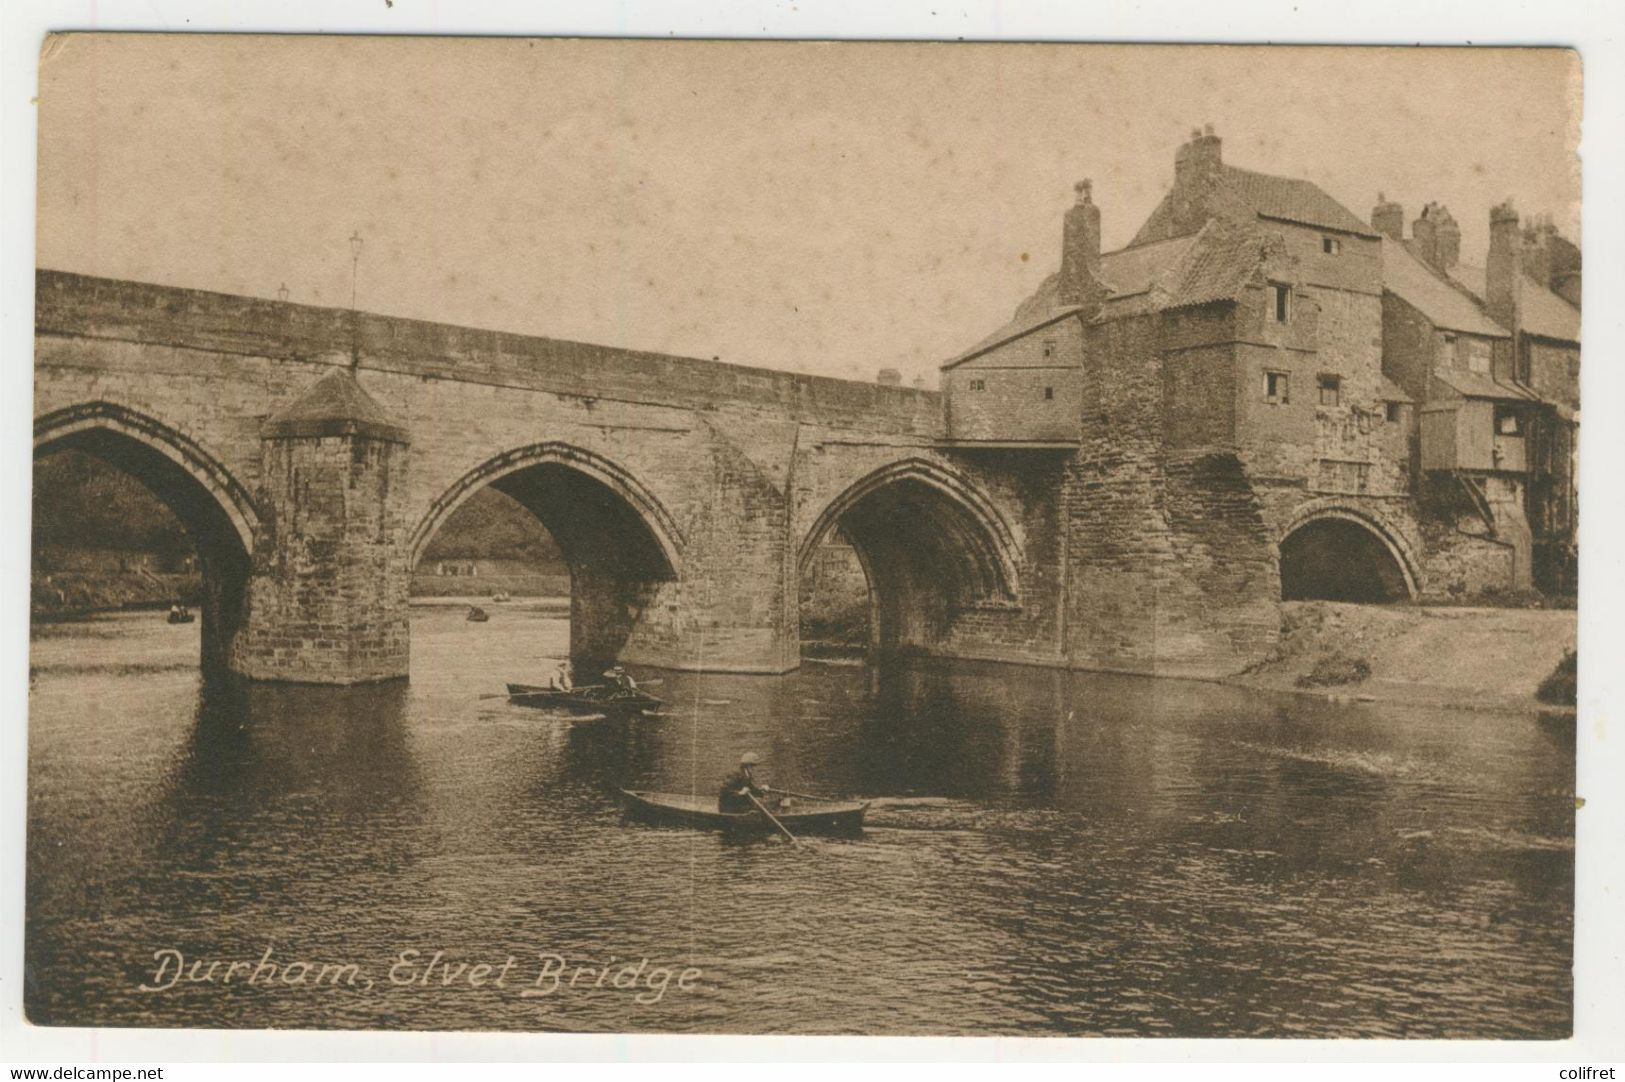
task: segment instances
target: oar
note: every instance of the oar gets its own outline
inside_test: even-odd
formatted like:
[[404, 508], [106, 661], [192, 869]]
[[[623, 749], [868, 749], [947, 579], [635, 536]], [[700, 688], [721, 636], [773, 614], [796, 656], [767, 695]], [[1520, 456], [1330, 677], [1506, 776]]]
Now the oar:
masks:
[[797, 841], [796, 837], [751, 793], [747, 790], [746, 794], [757, 809], [794, 845]]
[[769, 791], [776, 792], [787, 796], [824, 802], [837, 802], [835, 798], [825, 796], [803, 793], [780, 789], [768, 786], [763, 787]]

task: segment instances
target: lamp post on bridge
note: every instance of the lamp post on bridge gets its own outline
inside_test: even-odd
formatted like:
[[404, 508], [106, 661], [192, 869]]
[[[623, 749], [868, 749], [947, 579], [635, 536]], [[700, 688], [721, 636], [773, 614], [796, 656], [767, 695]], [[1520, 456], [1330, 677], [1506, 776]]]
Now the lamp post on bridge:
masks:
[[351, 370], [353, 375], [358, 369], [360, 360], [358, 316], [356, 308], [358, 268], [363, 242], [358, 230], [354, 230], [349, 240], [349, 245], [352, 252], [352, 294], [350, 312], [351, 334]]

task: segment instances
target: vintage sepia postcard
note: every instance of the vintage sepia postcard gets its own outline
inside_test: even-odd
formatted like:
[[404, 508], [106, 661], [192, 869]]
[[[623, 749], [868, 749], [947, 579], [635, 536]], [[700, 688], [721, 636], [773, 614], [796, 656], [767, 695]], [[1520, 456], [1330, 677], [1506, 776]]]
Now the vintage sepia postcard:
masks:
[[1574, 1027], [1576, 686], [1581, 341], [1580, 56], [1569, 49], [754, 42], [61, 33], [40, 58], [23, 1008], [32, 1026], [869, 1035], [1558, 1039]]

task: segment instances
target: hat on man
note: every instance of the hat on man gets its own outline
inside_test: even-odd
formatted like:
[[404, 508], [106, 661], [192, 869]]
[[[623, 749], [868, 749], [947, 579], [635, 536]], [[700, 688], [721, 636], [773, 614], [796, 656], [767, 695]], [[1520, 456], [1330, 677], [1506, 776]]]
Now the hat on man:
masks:
[[761, 758], [756, 752], [747, 752], [741, 756], [740, 765], [745, 766], [757, 765], [761, 762]]

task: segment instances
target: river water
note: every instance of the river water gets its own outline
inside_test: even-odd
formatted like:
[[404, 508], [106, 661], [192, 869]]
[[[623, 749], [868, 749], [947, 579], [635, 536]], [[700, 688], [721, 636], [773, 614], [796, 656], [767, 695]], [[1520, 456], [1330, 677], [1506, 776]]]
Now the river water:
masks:
[[[360, 689], [204, 685], [197, 671], [197, 627], [169, 627], [159, 614], [125, 614], [35, 628], [32, 659], [25, 1007], [34, 1023], [142, 1026], [810, 1033], [1264, 1036], [1561, 1037], [1571, 1026], [1574, 725], [1561, 719], [1327, 702], [1212, 685], [976, 664], [810, 665], [782, 678], [652, 673], [669, 705], [658, 718], [578, 724], [490, 697], [507, 680], [541, 677], [568, 640], [565, 612], [554, 604], [495, 605], [490, 623], [469, 624], [455, 605], [414, 609], [412, 682]], [[859, 839], [748, 842], [627, 822], [614, 799], [615, 786], [711, 793], [742, 750], [762, 753], [765, 779], [784, 788], [881, 797]]]

